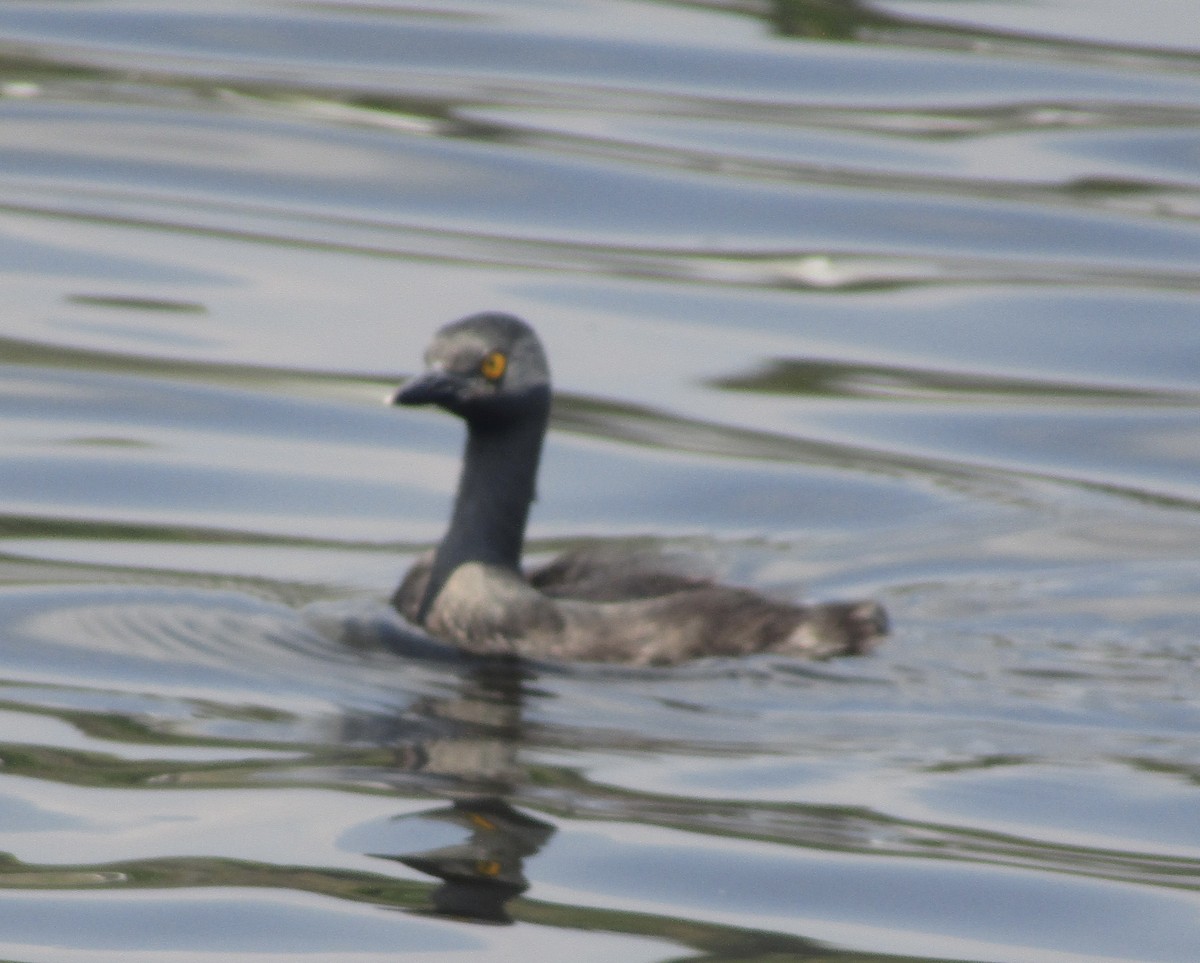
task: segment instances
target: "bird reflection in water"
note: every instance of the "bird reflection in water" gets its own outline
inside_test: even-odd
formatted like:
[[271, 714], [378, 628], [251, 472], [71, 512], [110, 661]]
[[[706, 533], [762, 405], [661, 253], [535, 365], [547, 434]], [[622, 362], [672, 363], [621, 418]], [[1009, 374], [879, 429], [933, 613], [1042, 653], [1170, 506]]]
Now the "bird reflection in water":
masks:
[[521, 706], [524, 688], [533, 673], [514, 659], [484, 659], [465, 669], [459, 694], [445, 700], [430, 700], [418, 709], [424, 716], [451, 723], [451, 733], [404, 747], [397, 760], [408, 776], [418, 776], [424, 784], [455, 798], [451, 805], [397, 819], [431, 821], [462, 828], [469, 834], [465, 840], [423, 852], [371, 855], [396, 861], [444, 881], [432, 894], [432, 912], [480, 922], [509, 923], [508, 902], [529, 888], [523, 861], [537, 853], [555, 832], [553, 826], [513, 807], [504, 798], [522, 778], [516, 757], [521, 740]]
[[422, 853], [390, 857], [408, 866], [444, 880], [432, 895], [433, 910], [438, 913], [485, 922], [512, 922], [506, 907], [510, 900], [524, 892], [530, 886], [523, 870], [524, 859], [538, 852], [555, 831], [551, 825], [521, 812], [498, 797], [454, 801], [453, 806], [420, 815], [424, 819], [436, 819], [466, 828], [471, 834], [466, 841]]

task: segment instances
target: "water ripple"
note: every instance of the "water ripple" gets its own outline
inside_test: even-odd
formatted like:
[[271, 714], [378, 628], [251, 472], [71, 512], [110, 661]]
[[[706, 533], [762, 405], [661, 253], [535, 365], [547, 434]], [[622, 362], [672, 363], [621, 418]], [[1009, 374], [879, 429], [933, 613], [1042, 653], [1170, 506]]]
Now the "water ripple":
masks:
[[[1200, 281], [1200, 75], [1187, 0], [1129, 11], [1101, 0], [1040, 4], [700, 0], [683, 3], [306, 3], [134, 4], [0, 4], [0, 263], [7, 297], [0, 349], [0, 918], [0, 955], [26, 961], [244, 958], [394, 959], [397, 953], [551, 959], [806, 958], [1194, 961], [1197, 957], [1200, 514], [1196, 294]], [[455, 483], [462, 429], [449, 418], [382, 405], [439, 322], [490, 306], [528, 315], [549, 345], [556, 404], [529, 538], [532, 557], [592, 542], [647, 544], [692, 556], [708, 571], [786, 598], [880, 597], [894, 618], [893, 638], [871, 658], [803, 665], [783, 659], [710, 660], [672, 671], [549, 665], [477, 666], [405, 625], [385, 602], [407, 565], [439, 537]]]

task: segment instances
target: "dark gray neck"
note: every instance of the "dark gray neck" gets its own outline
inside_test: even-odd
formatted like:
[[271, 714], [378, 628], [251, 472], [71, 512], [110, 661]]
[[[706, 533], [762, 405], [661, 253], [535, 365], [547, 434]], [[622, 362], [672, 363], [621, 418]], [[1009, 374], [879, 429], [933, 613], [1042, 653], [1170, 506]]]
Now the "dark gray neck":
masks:
[[518, 418], [501, 423], [469, 423], [462, 470], [450, 525], [435, 554], [432, 572], [418, 612], [418, 621], [424, 623], [429, 608], [453, 571], [464, 562], [477, 561], [518, 572], [530, 505], [534, 497], [536, 477], [549, 411], [548, 399], [540, 399]]

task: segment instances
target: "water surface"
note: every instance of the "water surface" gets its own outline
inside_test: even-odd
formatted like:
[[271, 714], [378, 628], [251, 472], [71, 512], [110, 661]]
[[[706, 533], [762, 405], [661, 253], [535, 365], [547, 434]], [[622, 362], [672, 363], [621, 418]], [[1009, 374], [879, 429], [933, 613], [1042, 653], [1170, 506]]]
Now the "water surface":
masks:
[[[1195, 960], [1200, 952], [1200, 428], [1200, 107], [1200, 35], [1183, 0], [1138, 12], [1110, 3], [720, 3], [174, 4], [7, 3], [0, 7], [0, 261], [6, 295], [0, 347], [0, 956], [17, 961], [519, 959]], [[555, 369], [555, 412], [529, 538], [531, 558], [592, 540], [647, 539], [695, 555], [725, 578], [790, 598], [879, 597], [896, 628], [878, 654], [815, 664], [765, 657], [651, 671], [545, 666], [503, 675], [421, 647], [392, 651], [403, 628], [385, 602], [409, 562], [439, 538], [457, 474], [460, 426], [445, 416], [382, 405], [441, 322], [489, 307], [523, 314], [543, 333]]]

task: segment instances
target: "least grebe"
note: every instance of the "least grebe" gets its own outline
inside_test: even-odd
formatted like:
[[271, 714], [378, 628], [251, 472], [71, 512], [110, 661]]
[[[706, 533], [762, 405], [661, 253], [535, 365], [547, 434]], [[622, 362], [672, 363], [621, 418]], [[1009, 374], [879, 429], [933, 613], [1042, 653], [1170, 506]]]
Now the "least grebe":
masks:
[[465, 455], [449, 528], [433, 555], [414, 564], [392, 600], [400, 614], [435, 636], [474, 653], [647, 665], [678, 663], [692, 658], [771, 652], [812, 658], [868, 651], [887, 631], [887, 617], [878, 602], [864, 601], [804, 605], [772, 600], [745, 588], [727, 586], [678, 570], [655, 552], [608, 545], [571, 551], [527, 575], [521, 571], [521, 551], [551, 404], [550, 370], [540, 341], [530, 325], [512, 315], [490, 312], [473, 315], [441, 328], [426, 353], [427, 371], [399, 388], [391, 400], [400, 405], [437, 405], [463, 419], [467, 427]]

